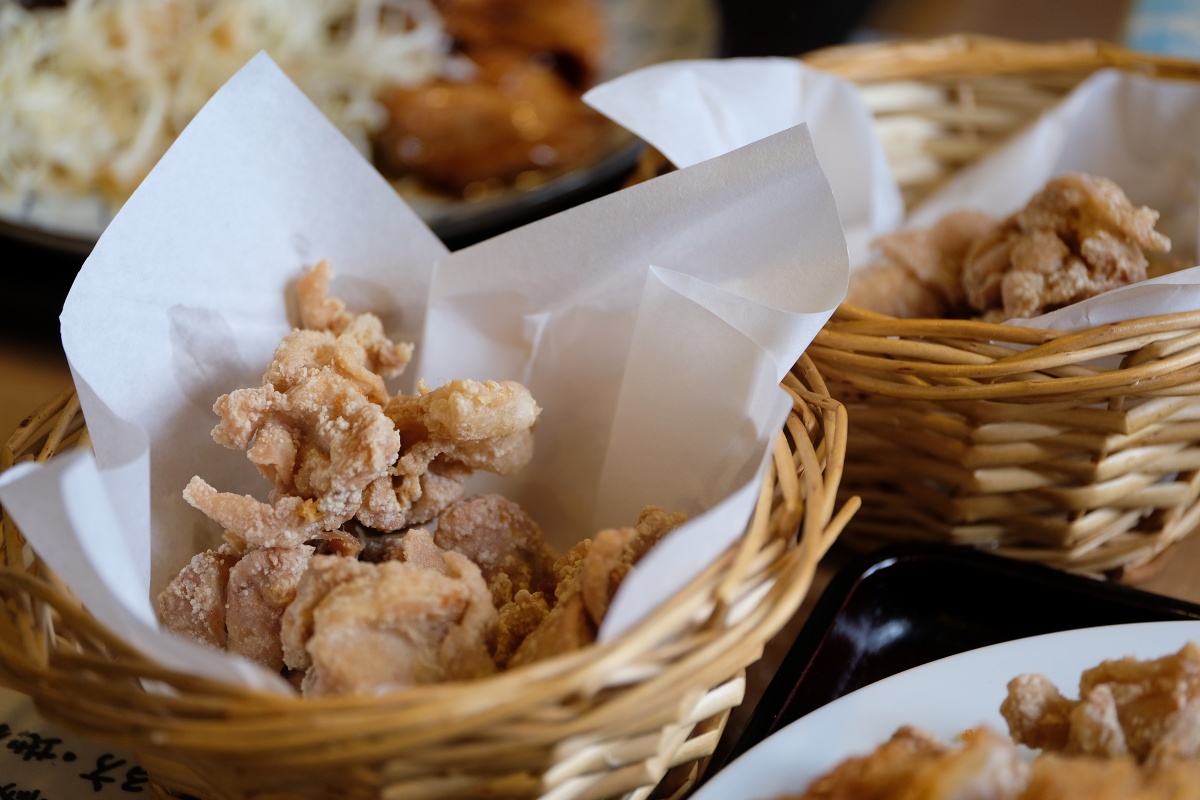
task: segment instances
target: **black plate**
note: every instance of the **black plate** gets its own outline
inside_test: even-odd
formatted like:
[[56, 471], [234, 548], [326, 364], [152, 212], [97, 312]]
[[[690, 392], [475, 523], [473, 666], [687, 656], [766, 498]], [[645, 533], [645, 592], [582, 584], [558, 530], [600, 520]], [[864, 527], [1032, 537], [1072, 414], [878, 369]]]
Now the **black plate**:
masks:
[[904, 670], [980, 647], [1041, 634], [1110, 624], [1200, 619], [1200, 605], [961, 547], [909, 544], [883, 548], [842, 568], [821, 596], [725, 760], [730, 761], [780, 728], [839, 697]]

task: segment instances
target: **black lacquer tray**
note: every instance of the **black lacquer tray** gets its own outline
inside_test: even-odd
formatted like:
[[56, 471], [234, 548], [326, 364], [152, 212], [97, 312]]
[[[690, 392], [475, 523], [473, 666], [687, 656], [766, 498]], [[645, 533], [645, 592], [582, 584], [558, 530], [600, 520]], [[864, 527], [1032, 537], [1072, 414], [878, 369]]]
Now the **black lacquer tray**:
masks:
[[902, 671], [969, 650], [1029, 636], [1101, 625], [1200, 618], [1200, 605], [967, 548], [940, 545], [906, 544], [882, 548], [843, 567], [824, 591], [725, 760], [725, 764], [785, 725], [844, 695]]

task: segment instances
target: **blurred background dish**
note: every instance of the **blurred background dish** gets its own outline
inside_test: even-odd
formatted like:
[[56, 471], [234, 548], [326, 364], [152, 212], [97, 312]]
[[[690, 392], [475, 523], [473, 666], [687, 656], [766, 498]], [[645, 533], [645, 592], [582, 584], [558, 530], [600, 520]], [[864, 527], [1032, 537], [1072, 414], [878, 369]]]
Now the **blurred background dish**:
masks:
[[531, 0], [334, 0], [297, 4], [279, 0], [192, 0], [151, 4], [135, 0], [80, 0], [59, 4], [0, 2], [0, 188], [0, 234], [68, 252], [86, 253], [123, 202], [207, 98], [254, 53], [265, 48], [310, 98], [388, 178], [443, 239], [483, 236], [570, 203], [594, 184], [617, 178], [634, 165], [641, 143], [579, 102], [579, 94], [596, 82], [663, 60], [716, 55], [718, 44], [718, 12], [710, 0], [567, 0], [549, 4]]

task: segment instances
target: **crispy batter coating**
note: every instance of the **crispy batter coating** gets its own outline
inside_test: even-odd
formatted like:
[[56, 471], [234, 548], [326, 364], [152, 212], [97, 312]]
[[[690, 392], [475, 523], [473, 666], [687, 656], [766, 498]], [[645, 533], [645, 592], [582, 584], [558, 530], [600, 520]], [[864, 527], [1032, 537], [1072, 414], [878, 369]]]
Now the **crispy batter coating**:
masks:
[[497, 615], [478, 568], [459, 553], [445, 553], [445, 573], [404, 562], [389, 561], [378, 564], [344, 559], [333, 564], [320, 557], [313, 559], [313, 568], [302, 577], [295, 600], [284, 614], [284, 651], [288, 666], [308, 669], [301, 686], [305, 696], [378, 694], [411, 685], [480, 677], [496, 670], [490, 654], [495, 638]]
[[911, 271], [903, 265], [887, 261], [877, 261], [851, 272], [845, 303], [856, 307], [900, 318], [941, 318], [949, 314], [941, 295], [933, 288], [916, 280]]
[[857, 307], [906, 318], [958, 316], [966, 311], [961, 275], [963, 259], [973, 242], [984, 233], [996, 227], [996, 220], [981, 212], [961, 211], [948, 214], [929, 228], [900, 231], [880, 237], [873, 243], [880, 255], [870, 264], [852, 272], [846, 302]]
[[192, 478], [183, 493], [184, 499], [222, 526], [231, 537], [247, 546], [266, 547], [295, 547], [301, 545], [324, 529], [324, 520], [313, 502], [296, 497], [284, 497], [272, 504], [262, 503], [251, 496], [219, 492], [197, 476]]
[[294, 548], [262, 548], [247, 553], [229, 570], [226, 597], [226, 648], [253, 660], [270, 669], [278, 671], [284, 666], [280, 634], [280, 624], [283, 613], [295, 596], [297, 585], [313, 552], [311, 547]]
[[445, 573], [446, 569], [443, 550], [436, 544], [433, 536], [427, 529], [419, 528], [410, 529], [404, 536], [401, 546], [402, 561], [421, 567]]
[[547, 581], [553, 579], [555, 555], [545, 541], [540, 528], [519, 505], [499, 495], [489, 494], [473, 497], [456, 503], [445, 510], [439, 517], [434, 540], [441, 549], [459, 551], [479, 566], [493, 596], [493, 602], [499, 608], [513, 599], [514, 593], [521, 590], [536, 591]]
[[[664, 535], [686, 519], [686, 514], [671, 514], [653, 506], [642, 509], [636, 528], [617, 528], [600, 531], [594, 538], [581, 541], [564, 553], [553, 565], [555, 602], [539, 626], [525, 635], [508, 662], [510, 668], [575, 650], [593, 642], [610, 603], [626, 574], [647, 551]], [[514, 626], [514, 632], [524, 630]]]
[[344, 376], [334, 363], [318, 359], [304, 367], [291, 362], [297, 347], [308, 352], [312, 336], [329, 337], [333, 334], [299, 331], [288, 336], [276, 351], [276, 362], [266, 375], [278, 381], [253, 389], [237, 390], [219, 399], [214, 407], [221, 419], [212, 435], [217, 442], [234, 449], [246, 449], [249, 458], [273, 484], [273, 502], [268, 506], [245, 496], [217, 493], [196, 477], [184, 495], [190, 503], [220, 523], [229, 532], [257, 546], [294, 545], [322, 530], [332, 530], [354, 517], [362, 503], [363, 492], [375, 479], [386, 475], [400, 451], [400, 437], [380, 405], [364, 394], [362, 384]]
[[1076, 704], [1062, 695], [1054, 684], [1044, 676], [1036, 674], [1022, 674], [1009, 682], [1007, 695], [1000, 708], [1001, 713], [1009, 727], [1010, 734], [1017, 742], [1034, 748], [1050, 750], [1064, 750], [1069, 740], [1071, 726], [1070, 715]]
[[493, 656], [498, 667], [504, 669], [509, 667], [514, 654], [520, 646], [545, 620], [550, 612], [550, 607], [543, 593], [520, 589], [513, 594], [512, 599], [499, 608], [497, 644]]
[[1027, 780], [1028, 767], [1019, 757], [1016, 747], [1006, 738], [986, 729], [978, 730], [962, 747], [951, 747], [925, 732], [908, 726], [898, 729], [891, 739], [866, 756], [847, 759], [827, 774], [814, 781], [803, 794], [795, 796], [792, 800], [945, 800], [1016, 800]]
[[160, 618], [166, 628], [200, 642], [224, 649], [226, 642], [225, 619], [226, 588], [230, 570], [240, 556], [230, 545], [224, 545], [216, 551], [210, 550], [196, 554], [159, 595], [158, 604]]
[[586, 610], [581, 593], [576, 592], [564, 600], [559, 600], [535, 629], [529, 632], [517, 647], [506, 664], [510, 669], [580, 649], [595, 641], [597, 627]]
[[1028, 318], [1146, 278], [1147, 261], [1144, 251], [1167, 252], [1171, 241], [1154, 228], [1159, 213], [1147, 207], [1134, 207], [1117, 184], [1105, 178], [1083, 174], [1068, 174], [1053, 179], [1021, 209], [992, 231], [978, 238], [967, 253], [962, 272], [962, 287], [973, 310], [984, 314], [999, 309], [1003, 318]]
[[[1009, 684], [1009, 695], [1001, 709], [1017, 742], [1045, 749], [1095, 755], [1122, 755], [1127, 752], [1140, 761], [1171, 761], [1200, 748], [1200, 722], [1193, 717], [1200, 708], [1200, 647], [1190, 642], [1177, 653], [1153, 660], [1123, 659], [1107, 661], [1081, 674], [1079, 702], [1066, 701], [1046, 679], [1022, 676]], [[1064, 703], [1068, 704], [1068, 734], [1064, 742], [1061, 729]], [[1044, 708], [1053, 708], [1053, 713], [1040, 713]]]
[[514, 382], [454, 380], [433, 391], [421, 383], [419, 395], [390, 398], [382, 378], [402, 370], [411, 353], [411, 345], [388, 342], [376, 316], [348, 314], [342, 301], [327, 295], [332, 269], [323, 261], [297, 283], [301, 320], [315, 328], [293, 331], [280, 343], [259, 387], [236, 390], [218, 399], [214, 409], [221, 419], [213, 432], [214, 440], [227, 447], [243, 450], [273, 486], [270, 504], [251, 497], [217, 492], [197, 477], [184, 497], [249, 546], [296, 546], [324, 531], [332, 531], [353, 519], [384, 533], [430, 521], [463, 495], [463, 483], [477, 468], [507, 475], [525, 465], [532, 455], [532, 428], [540, 411], [527, 389]]
[[1109, 758], [1073, 757], [1051, 754], [1042, 756], [1033, 763], [1030, 783], [1019, 800], [1200, 800], [1200, 762], [1192, 761], [1176, 763], [1160, 769], [1142, 769], [1131, 757]]
[[517, 382], [453, 380], [434, 390], [421, 382], [418, 395], [398, 395], [387, 404], [386, 413], [399, 432], [404, 446], [388, 480], [376, 480], [366, 493], [359, 519], [371, 527], [387, 531], [429, 522], [462, 495], [460, 483], [476, 469], [507, 475], [525, 465], [532, 456], [532, 430], [540, 410], [527, 389]]
[[369, 371], [385, 378], [392, 378], [401, 374], [411, 359], [414, 347], [411, 343], [390, 341], [384, 333], [381, 320], [373, 314], [351, 314], [340, 299], [329, 296], [328, 291], [334, 270], [327, 260], [323, 260], [296, 282], [296, 292], [302, 328], [317, 331], [327, 331], [337, 336], [346, 334], [361, 346], [366, 356], [365, 366]]

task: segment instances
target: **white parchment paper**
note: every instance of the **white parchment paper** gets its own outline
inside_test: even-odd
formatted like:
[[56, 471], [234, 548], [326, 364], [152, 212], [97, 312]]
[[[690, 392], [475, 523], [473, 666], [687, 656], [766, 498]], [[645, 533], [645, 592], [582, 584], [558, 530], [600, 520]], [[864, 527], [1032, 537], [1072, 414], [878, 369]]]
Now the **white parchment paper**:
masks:
[[900, 225], [904, 212], [903, 201], [874, 132], [871, 114], [852, 82], [806, 67], [796, 59], [771, 57], [716, 60], [683, 60], [649, 66], [597, 86], [585, 94], [584, 100], [658, 149], [678, 167], [696, 164], [795, 125], [808, 122], [819, 162], [830, 182], [843, 227], [852, 265], [865, 259], [872, 239]]
[[776, 385], [845, 295], [848, 258], [832, 195], [804, 127], [794, 127], [718, 158], [612, 195], [450, 255], [371, 167], [308, 102], [266, 56], [259, 55], [228, 83], [196, 118], [109, 226], [73, 286], [62, 315], [62, 336], [96, 451], [53, 460], [48, 466], [21, 465], [0, 477], [0, 497], [40, 555], [112, 629], [171, 667], [283, 691], [279, 678], [227, 654], [205, 650], [157, 630], [151, 599], [195, 552], [212, 545], [219, 531], [180, 497], [187, 480], [197, 473], [219, 489], [267, 497], [267, 483], [240, 454], [212, 443], [213, 401], [224, 392], [258, 383], [276, 345], [290, 328], [287, 287], [318, 260], [329, 258], [337, 273], [331, 290], [354, 310], [378, 313], [392, 337], [416, 341], [419, 357], [397, 388], [408, 391], [419, 377], [436, 386], [447, 378], [516, 379], [528, 385], [541, 406], [533, 463], [518, 477], [473, 483], [472, 490], [499, 489], [528, 508], [558, 546], [571, 544], [605, 526], [631, 523], [648, 502], [692, 515], [627, 580], [606, 617], [602, 639], [618, 635], [677, 590], [738, 537], [747, 522], [768, 453], [791, 403]]
[[[1051, 177], [1068, 172], [1086, 172], [1114, 179], [1134, 202], [1160, 211], [1159, 228], [1173, 240], [1173, 253], [1194, 264], [1200, 247], [1200, 89], [1196, 82], [1155, 79], [1118, 70], [1103, 70], [1093, 74], [1053, 108], [995, 152], [962, 171], [905, 217], [893, 211], [899, 195], [892, 173], [880, 163], [883, 149], [875, 134], [869, 110], [851, 84], [790, 59], [767, 58], [726, 61], [683, 61], [657, 65], [619, 78], [589, 91], [585, 100], [650, 143], [679, 166], [711, 158], [788, 124], [804, 121], [810, 126], [818, 157], [829, 178], [847, 236], [852, 269], [869, 261], [869, 239], [900, 227], [927, 227], [949, 211], [972, 208], [1003, 217], [1023, 206]], [[1120, 290], [1019, 324], [1075, 330], [1096, 322], [1200, 309], [1200, 272], [1188, 270]]]

